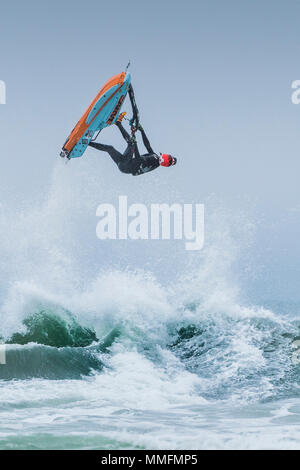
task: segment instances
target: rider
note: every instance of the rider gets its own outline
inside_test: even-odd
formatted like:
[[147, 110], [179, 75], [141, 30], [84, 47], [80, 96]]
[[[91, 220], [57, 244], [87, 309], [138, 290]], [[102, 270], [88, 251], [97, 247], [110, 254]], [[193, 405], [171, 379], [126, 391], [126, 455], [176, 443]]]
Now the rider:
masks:
[[109, 154], [118, 167], [121, 172], [134, 175], [135, 176], [149, 172], [161, 166], [165, 166], [167, 167], [175, 165], [178, 162], [176, 158], [168, 154], [161, 154], [159, 155], [154, 152], [146, 135], [141, 125], [138, 125], [138, 129], [141, 133], [143, 142], [146, 148], [148, 153], [140, 155], [135, 135], [135, 128], [132, 127], [132, 138], [122, 125], [122, 121], [126, 113], [121, 113], [115, 124], [116, 124], [125, 140], [127, 143], [127, 148], [123, 154], [118, 151], [112, 146], [99, 143], [90, 142], [90, 146], [98, 150], [105, 151]]

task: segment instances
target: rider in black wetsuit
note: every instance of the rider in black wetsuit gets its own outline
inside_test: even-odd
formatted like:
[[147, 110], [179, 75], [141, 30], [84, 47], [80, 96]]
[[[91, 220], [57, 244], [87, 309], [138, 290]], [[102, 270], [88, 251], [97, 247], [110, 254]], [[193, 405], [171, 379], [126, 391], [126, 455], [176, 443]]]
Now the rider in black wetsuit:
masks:
[[153, 150], [147, 137], [142, 127], [139, 124], [138, 129], [141, 133], [143, 141], [148, 153], [140, 155], [137, 144], [136, 139], [134, 135], [131, 137], [124, 128], [121, 122], [125, 114], [126, 113], [122, 113], [116, 123], [117, 126], [128, 145], [124, 153], [123, 154], [118, 151], [112, 146], [99, 143], [90, 142], [90, 146], [98, 150], [105, 151], [109, 154], [118, 167], [121, 172], [134, 175], [135, 176], [149, 172], [161, 166], [171, 166], [176, 164], [177, 160], [176, 158], [166, 154], [157, 155]]

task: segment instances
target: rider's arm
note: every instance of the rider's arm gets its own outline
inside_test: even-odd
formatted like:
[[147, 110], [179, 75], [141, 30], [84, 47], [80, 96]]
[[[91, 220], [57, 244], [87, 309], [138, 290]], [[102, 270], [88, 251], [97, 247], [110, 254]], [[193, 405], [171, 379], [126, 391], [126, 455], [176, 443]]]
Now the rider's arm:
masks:
[[143, 128], [140, 126], [139, 125], [139, 129], [141, 133], [143, 142], [146, 148], [148, 153], [152, 154], [155, 153], [152, 148], [150, 143], [145, 133]]

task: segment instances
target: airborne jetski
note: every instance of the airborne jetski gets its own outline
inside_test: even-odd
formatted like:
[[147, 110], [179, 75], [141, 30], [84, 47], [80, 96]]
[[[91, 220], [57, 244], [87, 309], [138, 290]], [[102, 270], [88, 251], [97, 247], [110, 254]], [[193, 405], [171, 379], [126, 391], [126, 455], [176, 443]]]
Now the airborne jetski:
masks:
[[121, 108], [127, 94], [129, 86], [131, 81], [131, 77], [129, 73], [123, 72], [114, 76], [108, 80], [94, 99], [76, 125], [64, 144], [60, 155], [61, 157], [74, 158], [81, 157], [92, 140], [96, 132], [100, 132], [104, 128], [115, 123], [119, 116]]
[[[176, 164], [177, 159], [169, 154], [158, 154], [153, 150], [144, 130], [140, 124], [139, 113], [136, 103], [133, 89], [131, 83], [131, 78], [129, 73], [124, 72], [114, 76], [105, 84], [76, 125], [64, 145], [60, 155], [69, 159], [74, 158], [81, 157], [89, 145], [94, 148], [101, 151], [107, 152], [118, 167], [121, 172], [134, 175], [140, 175], [152, 171], [160, 166], [164, 166], [168, 167]], [[113, 124], [116, 124], [128, 146], [123, 154], [113, 147], [114, 146], [94, 142], [102, 129]], [[122, 105], [128, 93], [130, 99], [133, 115], [129, 121], [131, 129], [131, 137], [122, 125], [122, 121], [126, 114], [121, 112]], [[137, 130], [141, 132], [142, 139], [148, 153], [140, 155], [135, 134]], [[95, 132], [99, 133], [94, 137]]]

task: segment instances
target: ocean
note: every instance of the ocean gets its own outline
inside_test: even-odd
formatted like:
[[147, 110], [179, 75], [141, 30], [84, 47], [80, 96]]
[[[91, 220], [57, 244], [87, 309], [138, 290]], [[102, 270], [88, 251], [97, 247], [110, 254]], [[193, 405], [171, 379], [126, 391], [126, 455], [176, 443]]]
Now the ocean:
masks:
[[[245, 232], [251, 231], [251, 224], [242, 223], [244, 235], [234, 238], [224, 226], [224, 215], [209, 217], [212, 209], [208, 206], [206, 244], [200, 254], [187, 253], [179, 242], [148, 242], [120, 241], [100, 242], [95, 235], [97, 202], [108, 201], [114, 194], [102, 178], [102, 187], [84, 162], [75, 167], [56, 165], [51, 188], [47, 188], [39, 203], [12, 210], [9, 206], [1, 205], [0, 320], [1, 353], [0, 376], [0, 449], [300, 449], [300, 348], [300, 304], [281, 301], [259, 301], [244, 295], [238, 279], [245, 276], [238, 261]], [[136, 194], [124, 186], [121, 190], [133, 200]]]

